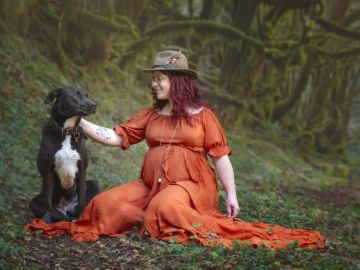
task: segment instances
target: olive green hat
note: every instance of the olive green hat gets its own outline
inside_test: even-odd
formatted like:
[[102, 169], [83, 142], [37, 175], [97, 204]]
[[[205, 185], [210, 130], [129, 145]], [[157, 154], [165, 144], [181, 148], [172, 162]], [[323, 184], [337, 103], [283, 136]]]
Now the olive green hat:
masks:
[[196, 72], [188, 67], [188, 62], [186, 57], [182, 52], [178, 51], [162, 51], [157, 54], [154, 63], [152, 67], [150, 68], [141, 69], [141, 70], [146, 72], [161, 71], [178, 71], [183, 72], [195, 78], [199, 77], [198, 76]]

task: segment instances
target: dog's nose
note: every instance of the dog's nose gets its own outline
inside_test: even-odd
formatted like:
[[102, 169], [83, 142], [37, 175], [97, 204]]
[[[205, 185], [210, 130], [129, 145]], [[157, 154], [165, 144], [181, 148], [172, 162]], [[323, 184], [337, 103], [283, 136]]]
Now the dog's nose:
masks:
[[96, 108], [97, 104], [95, 102], [91, 101], [89, 105], [89, 107], [90, 111], [95, 112], [96, 110]]

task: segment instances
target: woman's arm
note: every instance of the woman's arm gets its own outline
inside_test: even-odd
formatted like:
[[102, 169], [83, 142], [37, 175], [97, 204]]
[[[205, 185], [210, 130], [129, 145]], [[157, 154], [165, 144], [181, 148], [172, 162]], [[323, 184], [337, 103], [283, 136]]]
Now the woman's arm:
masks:
[[94, 124], [82, 118], [79, 124], [80, 126], [84, 131], [87, 136], [99, 143], [110, 146], [120, 146], [122, 142], [122, 137], [115, 133], [114, 130], [100, 126]]
[[226, 155], [219, 157], [215, 157], [213, 158], [214, 164], [219, 176], [223, 186], [227, 194], [226, 204], [227, 208], [227, 213], [228, 217], [232, 217], [232, 218], [236, 217], [240, 209], [238, 203], [236, 191], [235, 186], [234, 174], [232, 166], [230, 161], [228, 155]]

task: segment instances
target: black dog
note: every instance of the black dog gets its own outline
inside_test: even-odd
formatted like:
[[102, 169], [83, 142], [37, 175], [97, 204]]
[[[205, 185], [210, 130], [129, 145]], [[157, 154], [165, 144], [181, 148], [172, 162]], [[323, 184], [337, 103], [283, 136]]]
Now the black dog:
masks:
[[96, 112], [96, 103], [88, 98], [87, 94], [83, 90], [73, 87], [57, 88], [50, 92], [45, 99], [45, 104], [52, 104], [51, 115], [43, 127], [42, 140], [37, 158], [37, 163], [39, 171], [42, 177], [42, 188], [41, 193], [36, 196], [31, 200], [29, 205], [34, 214], [48, 223], [64, 220], [71, 221], [79, 217], [87, 203], [96, 195], [100, 193], [100, 189], [96, 181], [86, 181], [85, 173], [88, 163], [88, 159], [84, 141], [86, 137], [82, 130], [78, 125], [82, 116], [88, 115]]

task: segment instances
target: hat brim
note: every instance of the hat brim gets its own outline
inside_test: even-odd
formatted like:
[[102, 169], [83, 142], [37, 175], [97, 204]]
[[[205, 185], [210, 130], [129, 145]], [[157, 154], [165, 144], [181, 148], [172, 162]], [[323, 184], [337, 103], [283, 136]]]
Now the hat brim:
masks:
[[168, 69], [159, 67], [157, 68], [151, 68], [141, 69], [141, 71], [145, 72], [162, 71], [167, 71], [169, 72], [176, 71], [185, 73], [195, 78], [195, 79], [198, 78], [197, 72], [191, 69], [187, 69], [175, 68]]

